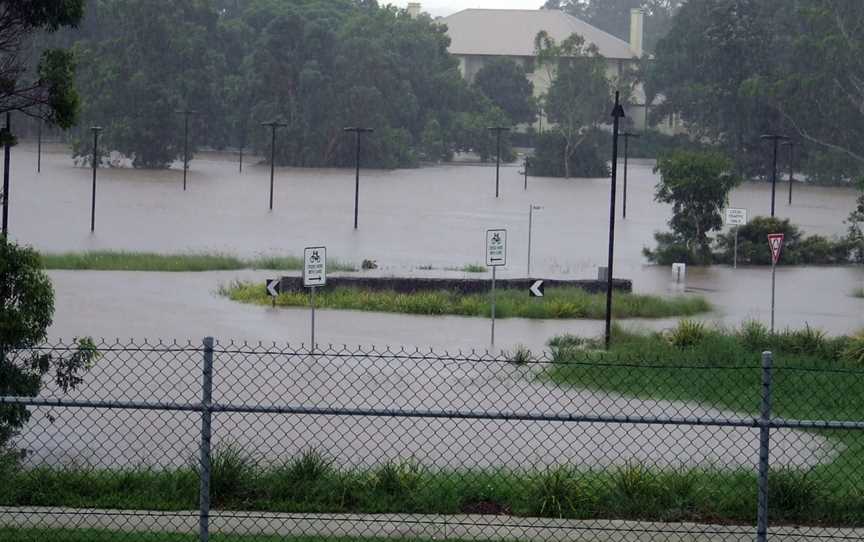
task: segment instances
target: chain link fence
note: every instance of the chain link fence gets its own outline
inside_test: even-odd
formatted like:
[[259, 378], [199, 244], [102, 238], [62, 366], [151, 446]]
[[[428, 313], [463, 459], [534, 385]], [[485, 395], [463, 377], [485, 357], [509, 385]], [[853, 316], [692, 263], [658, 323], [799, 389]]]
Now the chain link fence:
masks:
[[[320, 347], [219, 343], [207, 338], [200, 344], [118, 342], [98, 344], [99, 359], [78, 387], [65, 393], [49, 382], [36, 397], [0, 396], [0, 420], [8, 426], [12, 409], [27, 409], [30, 417], [0, 449], [0, 540], [21, 540], [206, 540], [239, 541], [382, 538], [394, 539], [642, 541], [864, 540], [864, 370], [791, 366], [767, 353], [748, 364], [670, 364], [656, 358], [622, 359], [567, 346], [544, 352], [446, 352], [415, 349]], [[60, 343], [37, 351], [8, 353], [11, 364], [27, 364], [34, 354], [71, 355], [76, 345]]]

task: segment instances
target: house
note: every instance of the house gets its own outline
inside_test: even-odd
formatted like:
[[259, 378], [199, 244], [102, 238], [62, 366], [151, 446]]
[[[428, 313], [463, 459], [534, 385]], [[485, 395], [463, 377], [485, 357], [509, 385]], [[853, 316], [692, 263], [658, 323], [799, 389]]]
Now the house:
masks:
[[[534, 96], [542, 96], [548, 89], [555, 74], [544, 68], [539, 70], [535, 65], [534, 39], [540, 31], [544, 31], [558, 43], [564, 40], [574, 33], [581, 35], [588, 43], [593, 43], [607, 62], [607, 75], [611, 78], [619, 76], [626, 70], [635, 66], [643, 55], [643, 39], [644, 15], [641, 9], [631, 9], [630, 34], [629, 43], [560, 10], [466, 9], [438, 20], [448, 27], [447, 33], [451, 40], [449, 52], [458, 59], [460, 71], [465, 79], [472, 81], [482, 66], [492, 57], [506, 57], [521, 65], [534, 86]], [[640, 84], [635, 90], [629, 104], [625, 104], [626, 113], [634, 129], [645, 129], [647, 113], [644, 94]], [[541, 132], [547, 122], [542, 110], [535, 127]], [[661, 130], [668, 132], [677, 131], [676, 122], [662, 124]], [[420, 5], [412, 2], [408, 7], [409, 13], [419, 13]]]

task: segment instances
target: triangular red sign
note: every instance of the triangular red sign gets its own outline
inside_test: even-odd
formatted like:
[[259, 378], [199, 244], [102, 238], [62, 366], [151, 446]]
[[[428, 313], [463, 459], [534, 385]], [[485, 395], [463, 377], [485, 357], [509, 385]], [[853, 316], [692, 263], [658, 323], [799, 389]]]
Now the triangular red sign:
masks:
[[772, 255], [772, 264], [776, 265], [779, 259], [783, 243], [784, 237], [784, 233], [775, 233], [773, 234], [768, 234], [769, 247], [770, 247]]

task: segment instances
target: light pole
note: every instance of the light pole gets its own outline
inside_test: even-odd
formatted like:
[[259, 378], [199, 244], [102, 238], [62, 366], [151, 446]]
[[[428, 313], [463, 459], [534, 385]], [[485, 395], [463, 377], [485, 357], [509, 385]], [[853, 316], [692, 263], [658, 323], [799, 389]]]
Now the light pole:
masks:
[[637, 138], [641, 136], [639, 134], [627, 132], [626, 131], [620, 134], [624, 139], [624, 168], [623, 185], [622, 218], [626, 219], [627, 205], [628, 168], [628, 157], [629, 139], [632, 137]]
[[786, 136], [775, 134], [765, 134], [760, 136], [760, 139], [765, 140], [771, 140], [773, 143], [772, 176], [771, 205], [771, 217], [775, 217], [775, 200], [776, 190], [777, 168], [778, 141], [784, 140], [783, 141], [790, 139]]
[[528, 170], [529, 166], [529, 158], [526, 156], [524, 159], [524, 185], [523, 190], [527, 191]]
[[533, 221], [533, 211], [543, 209], [543, 207], [538, 205], [530, 204], [529, 207], [529, 217], [528, 238], [527, 269], [527, 273], [526, 277], [530, 279], [531, 259], [532, 231]]
[[360, 158], [360, 142], [362, 133], [370, 133], [374, 132], [374, 129], [361, 127], [344, 127], [343, 132], [353, 132], [355, 135], [355, 146], [356, 150], [355, 159], [355, 187], [354, 210], [354, 229], [358, 229], [359, 186]]
[[619, 125], [620, 120], [625, 114], [619, 100], [619, 92], [616, 90], [614, 106], [611, 115], [613, 119], [612, 149], [610, 199], [610, 216], [607, 271], [606, 309], [605, 322], [605, 346], [608, 351], [611, 339], [611, 321], [612, 301], [614, 249], [615, 206], [616, 190]]
[[274, 188], [275, 158], [276, 129], [280, 127], [285, 127], [289, 124], [275, 120], [274, 120], [266, 123], [261, 123], [262, 126], [269, 127], [271, 128], [271, 158], [270, 179], [269, 202], [269, 210], [272, 211], [273, 207]]
[[8, 217], [10, 182], [10, 166], [12, 138], [11, 129], [11, 113], [6, 111], [5, 128], [3, 129], [4, 141], [4, 159], [3, 182], [2, 205], [2, 234], [5, 236], [8, 232]]
[[792, 195], [794, 178], [793, 176], [794, 150], [795, 142], [790, 139], [782, 143], [783, 146], [788, 146], [789, 150], [788, 164], [789, 170], [788, 204], [788, 205], [792, 206]]
[[43, 121], [40, 116], [37, 120], [37, 173], [41, 173], [41, 159], [42, 137], [42, 127]]
[[92, 163], [92, 178], [91, 201], [91, 223], [90, 230], [92, 234], [95, 230], [95, 209], [96, 187], [96, 179], [98, 163], [98, 137], [103, 128], [98, 126], [92, 126], [91, 130], [93, 134]]
[[498, 126], [486, 128], [490, 131], [494, 131], [496, 134], [496, 174], [495, 193], [495, 197], [498, 198], [499, 196], [499, 181], [500, 159], [500, 149], [501, 133], [504, 131], [508, 131], [511, 129], [507, 127]]
[[188, 154], [188, 138], [189, 116], [193, 114], [197, 114], [197, 111], [187, 109], [182, 110], [176, 110], [175, 113], [184, 115], [184, 150], [183, 154], [184, 158], [183, 175], [183, 190], [186, 191], [187, 183], [188, 161], [189, 161]]

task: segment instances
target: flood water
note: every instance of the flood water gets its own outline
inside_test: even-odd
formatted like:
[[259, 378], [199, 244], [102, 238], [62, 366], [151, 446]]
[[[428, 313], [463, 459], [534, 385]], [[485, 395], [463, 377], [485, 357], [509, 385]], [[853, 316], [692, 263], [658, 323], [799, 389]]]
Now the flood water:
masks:
[[[35, 172], [35, 148], [24, 144], [14, 149], [10, 213], [11, 238], [49, 252], [108, 249], [166, 252], [217, 252], [248, 256], [263, 254], [301, 254], [304, 246], [327, 245], [329, 256], [358, 265], [364, 259], [376, 260], [383, 274], [445, 273], [445, 268], [483, 262], [486, 228], [508, 228], [508, 265], [499, 276], [524, 276], [527, 272], [528, 209], [531, 204], [543, 206], [533, 214], [532, 276], [592, 278], [606, 261], [609, 179], [529, 178], [527, 192], [517, 166], [501, 168], [501, 198], [494, 198], [495, 166], [450, 165], [409, 170], [361, 171], [359, 229], [353, 230], [353, 170], [276, 168], [274, 211], [268, 211], [269, 166], [245, 164], [242, 175], [233, 156], [207, 153], [191, 162], [187, 192], [182, 191], [182, 170], [154, 171], [103, 168], [98, 171], [96, 233], [89, 233], [91, 170], [75, 166], [61, 147], [43, 155], [41, 175]], [[224, 318], [231, 323], [223, 332], [236, 337], [299, 339], [306, 334], [281, 335], [285, 327], [280, 318], [257, 307], [243, 307], [212, 299], [216, 284], [243, 273], [190, 275], [106, 273], [53, 273], [58, 295], [58, 313], [52, 334], [198, 336], [198, 325], [164, 310], [166, 304], [190, 313], [208, 309], [211, 329]], [[779, 267], [777, 277], [777, 322], [779, 327], [809, 324], [837, 334], [864, 327], [864, 301], [850, 296], [864, 281], [861, 267]], [[640, 250], [653, 244], [653, 232], [664, 229], [671, 209], [652, 200], [657, 178], [650, 163], [632, 160], [628, 178], [628, 219], [620, 219], [623, 188], [620, 184], [616, 229], [615, 275], [633, 280], [636, 292], [677, 292], [669, 268], [647, 265]], [[770, 296], [770, 271], [766, 268], [689, 268], [685, 289], [705, 295], [718, 309], [703, 318], [732, 326], [749, 317], [768, 321]], [[485, 344], [472, 328], [485, 323], [459, 318], [437, 318], [433, 327], [426, 318], [346, 313], [330, 317], [352, 321], [321, 341], [375, 342]], [[856, 196], [851, 188], [795, 186], [793, 206], [786, 205], [786, 184], [778, 185], [777, 214], [801, 226], [806, 233], [842, 235]], [[551, 330], [596, 330], [597, 322], [513, 322], [512, 341], [542, 345]], [[749, 209], [750, 217], [770, 212], [770, 185], [749, 183], [732, 192], [730, 205]], [[137, 297], [134, 304], [118, 302], [127, 297]], [[652, 321], [645, 325], [664, 326], [670, 322]], [[136, 325], [117, 328], [134, 317]], [[422, 321], [415, 333], [410, 322]]]

